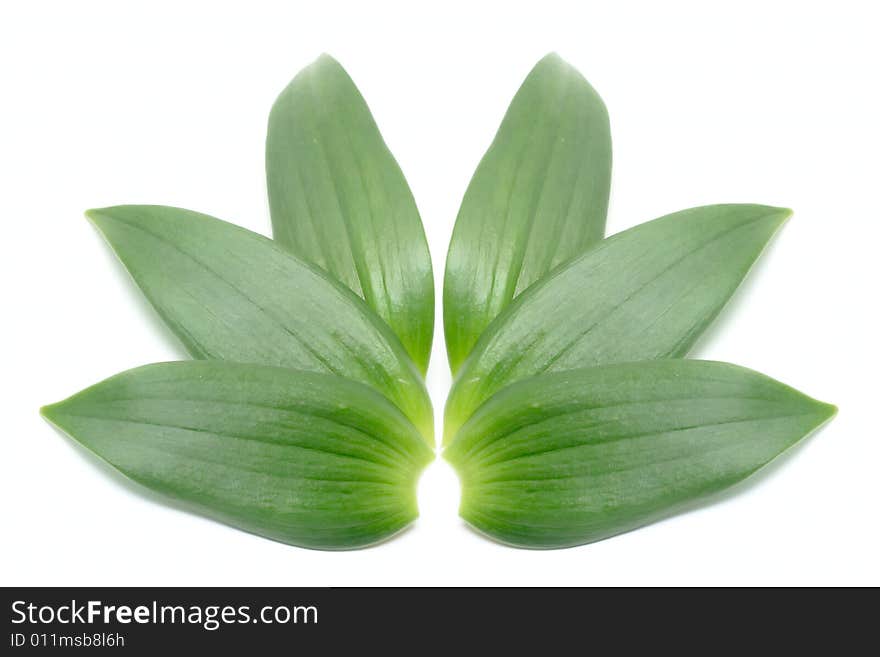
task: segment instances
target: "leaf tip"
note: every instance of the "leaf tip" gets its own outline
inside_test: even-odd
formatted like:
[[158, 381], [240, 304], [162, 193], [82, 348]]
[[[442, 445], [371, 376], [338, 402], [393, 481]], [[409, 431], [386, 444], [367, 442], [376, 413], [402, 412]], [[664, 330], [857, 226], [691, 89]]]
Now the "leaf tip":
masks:
[[820, 410], [820, 415], [822, 418], [822, 423], [828, 422], [835, 417], [839, 413], [839, 409], [836, 405], [829, 403], [821, 402], [817, 402]]
[[57, 412], [61, 402], [54, 403], [45, 405], [39, 408], [39, 413], [46, 421], [55, 426], [58, 426], [57, 417]]
[[778, 223], [780, 226], [787, 222], [793, 215], [794, 211], [790, 208], [784, 207], [774, 207], [773, 209]]
[[344, 71], [345, 69], [338, 60], [327, 52], [322, 52], [308, 68], [315, 72], [322, 70], [332, 69], [337, 71], [340, 70]]
[[541, 58], [534, 67], [536, 70], [548, 67], [552, 68], [567, 67], [570, 65], [555, 51], [550, 51]]
[[[68, 429], [64, 426], [68, 423], [65, 421], [71, 417], [71, 411], [75, 410], [77, 402], [81, 393], [77, 393], [70, 397], [56, 402], [44, 405], [39, 408], [39, 413], [42, 418], [58, 430], [69, 435]], [[80, 439], [74, 438], [78, 441]]]
[[799, 439], [811, 434], [831, 421], [837, 414], [839, 409], [836, 405], [811, 398], [805, 395], [802, 395], [807, 406], [803, 411], [810, 416], [810, 429], [802, 435]]
[[103, 232], [103, 224], [110, 216], [107, 211], [110, 208], [93, 208], [85, 211], [84, 215], [89, 222], [97, 229]]

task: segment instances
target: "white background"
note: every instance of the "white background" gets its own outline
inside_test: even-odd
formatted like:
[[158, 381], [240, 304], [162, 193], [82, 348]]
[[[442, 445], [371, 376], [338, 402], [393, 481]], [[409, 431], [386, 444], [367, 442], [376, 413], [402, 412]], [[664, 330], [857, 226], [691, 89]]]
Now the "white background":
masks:
[[[0, 584], [34, 585], [687, 584], [880, 584], [877, 286], [880, 237], [880, 49], [872, 3], [746, 2], [722, 3], [444, 2], [431, 11], [418, 3], [152, 2], [4, 2], [0, 13], [0, 171], [2, 318], [0, 497], [3, 503]], [[185, 356], [82, 215], [84, 209], [120, 203], [161, 203], [197, 209], [267, 234], [269, 226], [263, 167], [264, 132], [269, 106], [291, 77], [324, 50], [338, 58], [359, 85], [415, 193], [429, 237], [439, 291], [446, 248], [462, 193], [520, 82], [536, 60], [555, 49], [591, 81], [610, 108], [614, 146], [614, 174], [609, 233], [684, 207], [717, 202], [757, 202], [792, 207], [796, 211], [726, 312], [696, 350], [696, 355], [748, 365], [841, 407], [836, 420], [748, 484], [712, 505], [601, 543], [562, 551], [538, 552], [504, 548], [472, 533], [456, 516], [458, 488], [454, 474], [440, 462], [430, 467], [419, 486], [422, 516], [413, 528], [382, 546], [344, 554], [308, 551], [265, 540], [181, 511], [125, 482], [41, 420], [38, 408], [126, 368]], [[436, 408], [441, 410], [450, 381], [438, 323], [429, 382]]]

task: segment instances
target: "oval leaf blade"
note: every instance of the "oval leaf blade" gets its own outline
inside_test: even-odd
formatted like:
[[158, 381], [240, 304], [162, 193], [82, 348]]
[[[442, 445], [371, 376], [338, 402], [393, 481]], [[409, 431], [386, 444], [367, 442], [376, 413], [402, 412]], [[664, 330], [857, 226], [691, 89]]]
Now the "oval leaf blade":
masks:
[[273, 367], [219, 362], [180, 362], [150, 365], [124, 372], [43, 410], [44, 417], [133, 481], [194, 507], [198, 511], [239, 528], [291, 544], [322, 549], [355, 548], [383, 540], [408, 525], [417, 515], [415, 492], [417, 475], [433, 456], [412, 424], [385, 398], [364, 385], [335, 376]]
[[527, 290], [486, 330], [454, 382], [446, 407], [446, 439], [451, 439], [455, 432], [482, 402], [509, 383], [542, 373], [609, 363], [684, 356], [731, 296], [778, 227], [790, 214], [790, 210], [758, 205], [731, 204], [699, 207], [668, 215], [640, 225], [606, 239]]
[[345, 70], [332, 58], [325, 55], [298, 74], [277, 99], [270, 114], [266, 147], [266, 168], [274, 239], [298, 256], [323, 268], [364, 298], [369, 306], [393, 328], [423, 374], [427, 369], [434, 327], [434, 298], [432, 265], [422, 224], [413, 196], [395, 159], [387, 147], [364, 100]]
[[296, 258], [263, 236], [201, 213], [163, 206], [117, 206], [87, 212], [154, 307], [195, 358], [273, 365], [334, 374], [370, 385], [396, 403], [433, 444], [433, 425], [431, 405], [421, 377], [392, 331], [356, 295], [322, 271]]
[[611, 167], [611, 145], [608, 115], [600, 97], [576, 70], [554, 54], [544, 58], [533, 68], [514, 98], [494, 140], [477, 169], [466, 192], [455, 225], [447, 257], [444, 285], [444, 329], [450, 367], [455, 374], [483, 331], [516, 295], [550, 271], [603, 237], [609, 196]]
[[754, 371], [723, 363], [685, 360], [673, 360], [609, 365], [542, 375], [515, 384], [491, 398], [465, 425], [444, 455], [456, 467], [462, 482], [461, 516], [481, 531], [505, 543], [526, 547], [549, 548], [582, 544], [624, 532], [673, 513], [687, 503], [733, 485], [756, 471], [830, 418], [836, 410]]

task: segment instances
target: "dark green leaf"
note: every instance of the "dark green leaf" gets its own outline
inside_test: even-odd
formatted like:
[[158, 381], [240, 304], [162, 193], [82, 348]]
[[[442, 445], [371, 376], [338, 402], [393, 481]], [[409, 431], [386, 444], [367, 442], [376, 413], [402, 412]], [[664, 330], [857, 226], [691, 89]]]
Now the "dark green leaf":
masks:
[[356, 295], [325, 273], [291, 255], [268, 239], [239, 227], [199, 213], [162, 206], [118, 206], [88, 212], [152, 304], [194, 357], [271, 365], [335, 374], [370, 385], [397, 404], [433, 445], [433, 423], [430, 402], [421, 377], [392, 331]]
[[687, 503], [725, 488], [752, 474], [830, 418], [836, 410], [760, 374], [732, 365], [705, 361], [673, 360], [610, 365], [542, 375], [509, 386], [485, 403], [464, 426], [444, 455], [458, 469], [463, 489], [461, 515], [476, 528], [501, 541], [520, 546], [549, 548], [582, 544], [624, 532], [675, 512]]
[[393, 328], [422, 372], [426, 371], [430, 354], [434, 321], [433, 273], [425, 235], [413, 197], [400, 169], [381, 136], [366, 103], [344, 69], [331, 57], [324, 55], [298, 75], [277, 99], [270, 115], [266, 151], [266, 165], [274, 238], [301, 258], [319, 265], [350, 287]]
[[789, 215], [789, 210], [757, 205], [717, 205], [689, 209], [643, 224], [604, 240], [531, 287], [513, 302], [483, 334], [455, 381], [447, 403], [445, 432], [448, 440], [481, 403], [511, 382], [541, 373], [609, 363], [683, 356], [731, 296], [774, 232]]
[[195, 510], [251, 532], [296, 545], [329, 549], [353, 548], [381, 541], [408, 525], [417, 515], [415, 488], [419, 472], [433, 457], [414, 426], [385, 398], [364, 385], [335, 376], [272, 367], [218, 362], [180, 362], [150, 365], [119, 374], [43, 411], [46, 418], [126, 476], [156, 491], [191, 505]]
[[611, 146], [608, 116], [603, 102], [582, 76], [556, 55], [548, 55], [535, 66], [512, 101], [494, 141], [480, 163], [467, 190], [457, 218], [447, 258], [444, 286], [444, 329], [450, 365], [455, 374], [486, 326], [513, 298], [552, 269], [603, 237], [608, 201], [611, 170]]

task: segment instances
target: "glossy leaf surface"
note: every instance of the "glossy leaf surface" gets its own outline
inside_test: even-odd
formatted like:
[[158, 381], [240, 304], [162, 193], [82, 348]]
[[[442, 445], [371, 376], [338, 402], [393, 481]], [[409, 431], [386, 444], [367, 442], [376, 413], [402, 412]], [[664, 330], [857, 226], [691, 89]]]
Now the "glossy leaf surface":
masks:
[[119, 374], [43, 411], [46, 418], [130, 479], [234, 526], [287, 543], [314, 548], [337, 549], [359, 547], [385, 539], [410, 523], [417, 515], [415, 488], [418, 474], [433, 456], [416, 429], [390, 402], [367, 386], [331, 375], [254, 365], [192, 361], [150, 365]]
[[486, 330], [454, 382], [446, 408], [446, 436], [448, 440], [481, 403], [508, 384], [542, 373], [609, 363], [684, 356], [728, 300], [776, 230], [791, 211], [765, 206], [732, 204], [699, 207], [668, 215], [607, 238], [527, 290]]
[[454, 228], [447, 258], [444, 286], [444, 328], [450, 366], [455, 373], [489, 323], [513, 298], [552, 269], [603, 237], [607, 210], [611, 171], [611, 143], [608, 117], [603, 101], [580, 74], [556, 55], [548, 55], [535, 66], [515, 96], [490, 147], [480, 163], [465, 194]]
[[154, 307], [195, 358], [223, 360], [279, 366], [333, 374], [368, 384], [396, 403], [433, 444], [433, 424], [431, 407], [421, 376], [390, 329], [355, 294], [314, 266], [303, 262], [263, 236], [203, 214], [164, 206], [117, 206], [88, 213]]
[[434, 322], [434, 298], [432, 265], [421, 220], [414, 199], [399, 166], [386, 145], [361, 94], [343, 68], [332, 58], [325, 54], [295, 77], [275, 102], [270, 115], [266, 148], [266, 166], [274, 239], [304, 260], [315, 263], [351, 288], [392, 327], [422, 372], [426, 371], [430, 354]]
[[494, 396], [467, 422], [444, 455], [457, 468], [462, 484], [461, 515], [479, 530], [503, 542], [525, 547], [562, 547], [586, 543], [624, 532], [672, 513], [688, 503], [725, 488], [749, 476], [830, 418], [836, 410], [765, 376], [725, 363], [684, 360], [670, 360], [609, 365], [542, 375], [516, 383]]

